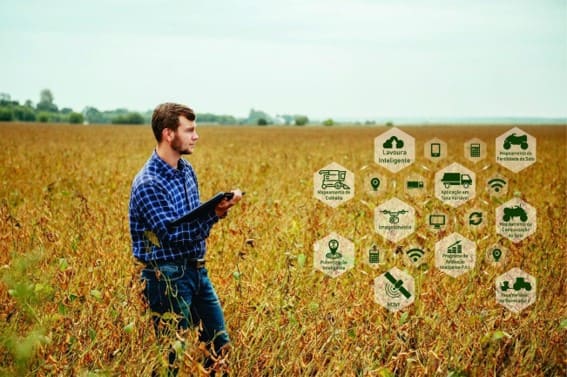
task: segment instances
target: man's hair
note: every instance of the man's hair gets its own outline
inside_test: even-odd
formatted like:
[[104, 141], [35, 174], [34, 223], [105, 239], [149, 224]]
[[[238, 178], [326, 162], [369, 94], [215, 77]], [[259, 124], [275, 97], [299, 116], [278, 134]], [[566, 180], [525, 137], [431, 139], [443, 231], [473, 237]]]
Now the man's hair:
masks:
[[152, 117], [152, 130], [157, 141], [160, 142], [162, 138], [162, 131], [166, 128], [176, 131], [179, 125], [179, 116], [183, 116], [192, 121], [196, 120], [196, 115], [192, 109], [184, 105], [173, 103], [164, 103], [157, 106], [154, 111]]

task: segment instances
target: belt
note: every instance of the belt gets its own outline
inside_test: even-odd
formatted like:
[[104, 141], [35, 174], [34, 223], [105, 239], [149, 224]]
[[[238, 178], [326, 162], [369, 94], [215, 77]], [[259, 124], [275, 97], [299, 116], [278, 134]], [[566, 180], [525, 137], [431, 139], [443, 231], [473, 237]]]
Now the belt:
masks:
[[169, 264], [181, 265], [192, 268], [199, 269], [205, 268], [206, 262], [205, 258], [178, 258], [171, 260], [162, 260], [146, 261], [142, 262], [147, 266], [145, 267], [151, 268], [158, 267], [162, 265]]

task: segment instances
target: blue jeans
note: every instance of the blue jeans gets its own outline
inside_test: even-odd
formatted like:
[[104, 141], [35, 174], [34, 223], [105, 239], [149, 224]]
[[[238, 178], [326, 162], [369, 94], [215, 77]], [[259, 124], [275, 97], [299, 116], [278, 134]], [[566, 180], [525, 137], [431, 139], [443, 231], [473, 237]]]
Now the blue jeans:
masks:
[[200, 333], [200, 340], [208, 344], [218, 354], [223, 346], [230, 342], [225, 326], [224, 316], [220, 302], [208, 275], [207, 269], [203, 267], [197, 268], [184, 264], [162, 263], [157, 264], [153, 269], [149, 267], [142, 270], [142, 279], [146, 283], [144, 292], [150, 308], [154, 312], [153, 321], [158, 336], [163, 334], [160, 330], [161, 315], [168, 312], [172, 312], [180, 315], [176, 327], [183, 329], [202, 323], [202, 329]]

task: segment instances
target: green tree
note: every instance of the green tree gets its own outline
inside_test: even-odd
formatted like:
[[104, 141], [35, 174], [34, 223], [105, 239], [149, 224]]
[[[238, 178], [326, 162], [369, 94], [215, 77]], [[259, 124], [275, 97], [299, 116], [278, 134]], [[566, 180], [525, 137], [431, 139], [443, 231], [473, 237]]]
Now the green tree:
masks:
[[97, 108], [88, 106], [83, 111], [84, 118], [85, 118], [88, 123], [93, 124], [101, 124], [108, 123], [110, 122], [105, 119], [103, 112], [102, 114]]
[[57, 112], [58, 111], [58, 107], [56, 106], [54, 102], [54, 98], [52, 92], [48, 89], [43, 89], [40, 93], [40, 100], [35, 108], [39, 111], [53, 112]]
[[84, 120], [83, 114], [75, 112], [71, 112], [69, 115], [69, 123], [74, 124], [82, 124]]
[[329, 118], [329, 119], [324, 120], [322, 124], [325, 126], [332, 126], [336, 123], [332, 120], [334, 119]]
[[304, 115], [296, 115], [295, 118], [295, 125], [299, 126], [303, 126], [307, 124], [309, 121], [308, 117]]
[[14, 119], [14, 115], [13, 112], [10, 108], [6, 107], [0, 107], [0, 121], [11, 121]]
[[259, 119], [262, 119], [266, 120], [269, 124], [273, 123], [272, 118], [268, 114], [263, 111], [260, 110], [250, 109], [249, 115], [246, 122], [248, 124], [258, 124]]
[[112, 123], [115, 124], [142, 124], [144, 123], [144, 119], [142, 115], [136, 112], [132, 112], [132, 113], [121, 114], [116, 116], [112, 119]]

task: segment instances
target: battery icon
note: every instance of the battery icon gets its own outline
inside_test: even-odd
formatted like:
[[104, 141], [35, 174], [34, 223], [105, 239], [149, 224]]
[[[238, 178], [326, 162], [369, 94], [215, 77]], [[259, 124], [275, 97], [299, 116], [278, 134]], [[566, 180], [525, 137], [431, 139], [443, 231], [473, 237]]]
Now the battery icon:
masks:
[[406, 185], [408, 189], [416, 189], [423, 188], [424, 184], [423, 181], [419, 181], [411, 180], [412, 181], [407, 181]]

